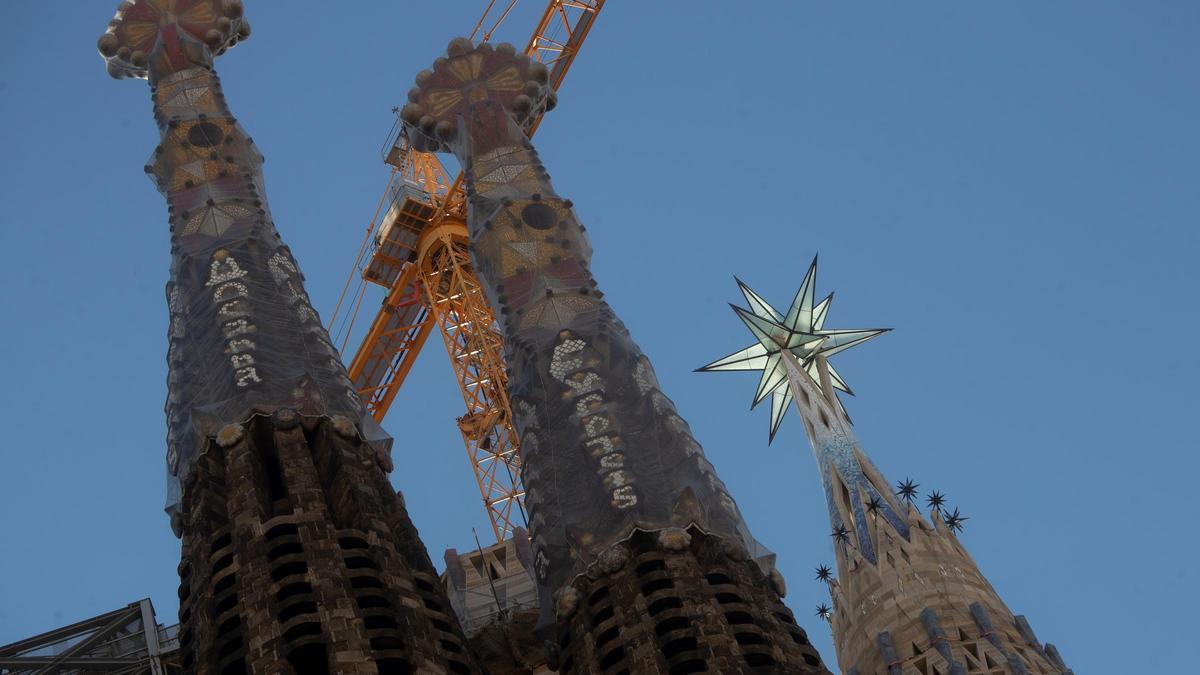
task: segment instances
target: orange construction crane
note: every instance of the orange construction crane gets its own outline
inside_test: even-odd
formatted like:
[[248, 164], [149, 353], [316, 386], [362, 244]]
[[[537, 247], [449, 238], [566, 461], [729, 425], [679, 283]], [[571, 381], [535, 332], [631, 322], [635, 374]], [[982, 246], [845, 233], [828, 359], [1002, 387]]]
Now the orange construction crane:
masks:
[[[382, 421], [435, 324], [443, 337], [467, 410], [457, 421], [496, 539], [501, 542], [518, 526], [524, 526], [523, 489], [520, 479], [520, 448], [508, 399], [502, 339], [494, 315], [471, 264], [466, 223], [466, 199], [461, 172], [453, 180], [436, 155], [412, 150], [398, 120], [384, 148], [384, 161], [393, 167], [388, 186], [369, 227], [330, 324], [344, 352], [369, 282], [387, 288], [387, 294], [349, 366], [349, 376], [375, 420]], [[551, 84], [557, 91], [602, 7], [605, 0], [550, 0], [524, 52], [549, 66]], [[469, 37], [487, 42], [517, 3], [512, 0], [487, 29], [485, 25], [497, 0], [490, 1]], [[527, 133], [532, 136], [541, 118], [531, 119]], [[355, 277], [362, 277], [352, 295], [346, 296]]]

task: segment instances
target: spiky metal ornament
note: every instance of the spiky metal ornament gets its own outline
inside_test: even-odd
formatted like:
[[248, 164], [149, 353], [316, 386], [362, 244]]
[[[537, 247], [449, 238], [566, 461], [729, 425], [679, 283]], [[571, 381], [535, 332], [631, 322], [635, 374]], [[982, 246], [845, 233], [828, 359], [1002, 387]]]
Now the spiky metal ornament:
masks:
[[929, 494], [927, 498], [927, 506], [934, 511], [940, 511], [945, 504], [946, 498], [944, 494], [935, 490]]
[[920, 485], [909, 478], [904, 481], [897, 484], [896, 494], [900, 497], [911, 506], [918, 497], [918, 489]]
[[[752, 403], [752, 408], [771, 395], [770, 441], [774, 438], [786, 411], [793, 398], [781, 352], [785, 350], [792, 354], [815, 381], [820, 382], [816, 360], [818, 356], [827, 358], [882, 334], [891, 329], [825, 329], [824, 324], [833, 296], [832, 292], [819, 302], [815, 302], [815, 279], [818, 260], [814, 257], [800, 288], [785, 314], [778, 311], [739, 279], [735, 279], [750, 308], [746, 309], [731, 304], [732, 308], [759, 342], [699, 368], [698, 372], [761, 370], [761, 375]], [[853, 395], [852, 391], [841, 376], [829, 365], [828, 372], [833, 389]]]
[[963, 529], [963, 523], [970, 518], [962, 515], [957, 507], [952, 512], [945, 515], [944, 521], [947, 527], [953, 532], [957, 532], [961, 533]]

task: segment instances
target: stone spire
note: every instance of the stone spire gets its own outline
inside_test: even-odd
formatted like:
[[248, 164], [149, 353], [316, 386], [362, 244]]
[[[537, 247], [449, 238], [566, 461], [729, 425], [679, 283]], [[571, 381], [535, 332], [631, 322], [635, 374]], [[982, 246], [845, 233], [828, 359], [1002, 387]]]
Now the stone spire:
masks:
[[267, 207], [260, 154], [227, 107], [212, 59], [249, 35], [241, 0], [139, 0], [123, 3], [98, 44], [112, 77], [149, 79], [160, 141], [146, 169], [168, 202], [173, 259], [167, 293], [170, 312], [167, 401], [169, 502], [172, 526], [182, 538], [179, 639], [184, 670], [202, 673], [478, 673], [434, 570], [403, 505], [387, 481], [389, 438], [370, 422], [338, 356], [309, 301], [298, 266], [276, 230]]
[[416, 149], [452, 151], [464, 167], [469, 203], [468, 224], [475, 266], [500, 317], [509, 371], [508, 388], [522, 445], [522, 468], [534, 555], [551, 660], [565, 672], [760, 672], [827, 673], [781, 598], [783, 582], [747, 529], [738, 508], [670, 400], [663, 394], [650, 364], [598, 290], [589, 268], [591, 249], [570, 201], [558, 195], [523, 129], [555, 101], [544, 66], [516, 53], [511, 45], [478, 45], [459, 37], [429, 70], [421, 72], [401, 114]]
[[[829, 356], [884, 331], [842, 331], [823, 329], [829, 298], [814, 305], [815, 259], [789, 312], [781, 314], [742, 284], [750, 309], [734, 308], [784, 370], [783, 380], [768, 379], [767, 369], [775, 366], [761, 354], [752, 354], [758, 361], [727, 357], [703, 368], [710, 370], [763, 370], [768, 393], [795, 403], [814, 451], [827, 501], [838, 576], [833, 579], [827, 567], [818, 568], [818, 578], [828, 584], [834, 607], [818, 611], [831, 620], [839, 663], [846, 675], [1064, 675], [1071, 674], [1053, 646], [1039, 643], [1024, 617], [1012, 615], [955, 535], [964, 519], [957, 511], [943, 515], [943, 496], [934, 492], [930, 519], [923, 517], [912, 503], [918, 487], [910, 481], [900, 484], [896, 493], [863, 450], [836, 392], [850, 390], [827, 362]], [[772, 433], [779, 424], [773, 408]]]

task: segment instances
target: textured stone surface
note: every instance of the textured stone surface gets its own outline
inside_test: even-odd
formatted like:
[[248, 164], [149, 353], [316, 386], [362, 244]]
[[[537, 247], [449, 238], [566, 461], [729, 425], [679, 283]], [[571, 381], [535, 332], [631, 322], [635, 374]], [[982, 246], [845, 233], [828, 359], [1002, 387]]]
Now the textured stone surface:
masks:
[[897, 499], [885, 478], [864, 453], [840, 404], [787, 354], [788, 378], [808, 435], [815, 448], [827, 492], [838, 576], [828, 582], [833, 601], [832, 624], [839, 663], [844, 672], [862, 675], [1063, 675], [1071, 673], [1051, 645], [1040, 645], [1026, 621], [1014, 617], [935, 508], [927, 521], [914, 507]]
[[183, 560], [180, 566], [180, 641], [184, 668], [200, 673], [481, 673], [469, 654], [456, 618], [400, 499], [394, 494], [369, 445], [357, 438], [347, 439], [335, 432], [329, 418], [307, 418], [284, 429], [269, 417], [254, 417], [239, 441], [225, 448], [212, 442], [200, 457], [184, 493]]
[[[905, 675], [998, 674], [1058, 675], [1072, 672], [1060, 660], [1052, 646], [1039, 643], [1030, 630], [1023, 635], [1018, 621], [985, 578], [957, 538], [935, 510], [931, 523], [909, 506], [909, 539], [899, 536], [884, 519], [872, 517], [871, 526], [880, 561], [873, 565], [847, 547], [837, 553], [839, 578], [829, 584], [834, 606], [832, 620], [839, 661], [845, 669], [856, 668], [861, 675], [889, 675], [894, 672]], [[880, 647], [879, 636], [886, 633], [893, 647], [893, 654], [886, 654]]]
[[620, 545], [630, 552], [622, 564], [592, 579], [583, 575], [563, 590], [579, 596], [578, 606], [561, 618], [558, 642], [549, 648], [563, 673], [828, 673], [816, 651], [755, 562], [742, 555], [730, 556], [726, 542], [692, 529], [686, 546], [663, 546], [662, 538], [641, 531]]

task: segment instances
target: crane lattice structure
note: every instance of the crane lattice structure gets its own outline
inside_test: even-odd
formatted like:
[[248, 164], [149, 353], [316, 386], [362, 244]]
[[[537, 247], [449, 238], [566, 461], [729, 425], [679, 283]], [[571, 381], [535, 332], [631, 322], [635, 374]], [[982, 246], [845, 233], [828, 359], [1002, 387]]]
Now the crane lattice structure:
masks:
[[[388, 291], [349, 367], [349, 375], [375, 421], [382, 421], [435, 324], [441, 333], [467, 410], [457, 421], [497, 542], [524, 524], [523, 489], [520, 478], [520, 448], [507, 395], [503, 343], [496, 320], [471, 263], [466, 222], [466, 198], [461, 171], [453, 178], [435, 154], [413, 150], [398, 121], [384, 146], [384, 161], [393, 167], [388, 186], [369, 227], [329, 326], [340, 325], [338, 340], [343, 353], [369, 283], [384, 287]], [[550, 0], [523, 52], [548, 67], [551, 87], [557, 91], [606, 0]], [[496, 2], [490, 1], [469, 37], [487, 42], [517, 2], [512, 0], [489, 27], [484, 29]], [[528, 122], [527, 135], [534, 134], [541, 116], [535, 116]], [[355, 292], [347, 294], [355, 276], [361, 277]]]

